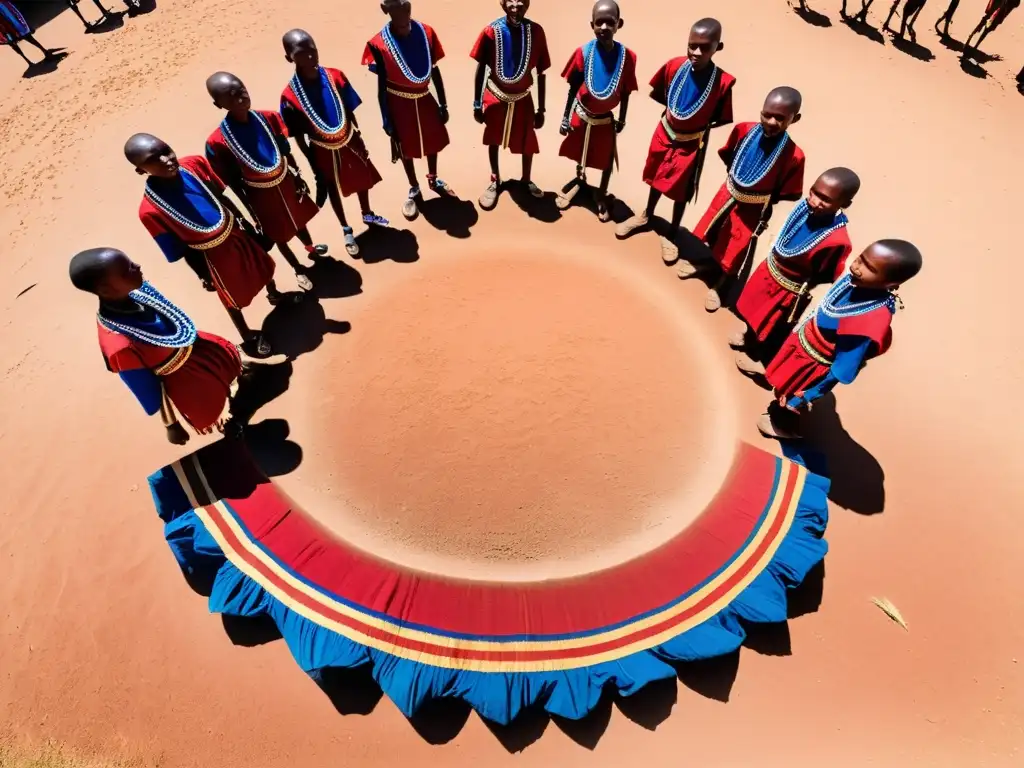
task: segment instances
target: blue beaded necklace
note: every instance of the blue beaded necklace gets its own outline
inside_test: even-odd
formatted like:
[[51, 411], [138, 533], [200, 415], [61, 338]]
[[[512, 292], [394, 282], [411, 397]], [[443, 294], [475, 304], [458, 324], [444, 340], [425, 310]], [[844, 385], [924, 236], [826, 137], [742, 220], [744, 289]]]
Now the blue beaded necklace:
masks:
[[268, 175], [278, 170], [281, 163], [282, 157], [273, 133], [264, 118], [258, 112], [250, 112], [250, 116], [255, 119], [258, 125], [270, 140], [273, 160], [270, 165], [264, 165], [260, 163], [248, 153], [232, 132], [227, 116], [221, 123], [221, 130], [230, 149], [235, 156], [239, 160], [252, 170], [262, 175]]
[[814, 233], [802, 243], [795, 240], [810, 217], [811, 210], [807, 200], [803, 199], [792, 210], [782, 228], [773, 247], [775, 253], [784, 258], [802, 255], [811, 251], [824, 241], [833, 233], [848, 225], [848, 220], [844, 213], [839, 213], [835, 218], [831, 226]]
[[528, 72], [532, 54], [532, 26], [530, 22], [524, 19], [519, 26], [521, 41], [521, 57], [512, 76], [506, 76], [506, 65], [512, 60], [513, 48], [511, 36], [512, 32], [505, 17], [490, 23], [495, 33], [496, 67], [494, 73], [499, 81], [506, 85], [513, 85], [519, 82]]
[[614, 69], [609, 77], [607, 86], [603, 89], [597, 88], [594, 80], [595, 66], [595, 61], [600, 55], [597, 48], [597, 40], [590, 40], [585, 47], [584, 56], [586, 64], [585, 69], [585, 80], [589, 94], [598, 100], [607, 100], [617, 91], [624, 69], [626, 54], [625, 46], [617, 42], [613, 43], [617, 52], [617, 60]]
[[328, 97], [334, 105], [338, 119], [337, 125], [328, 122], [326, 117], [320, 115], [316, 112], [301, 80], [296, 72], [291, 81], [291, 87], [298, 100], [303, 111], [310, 120], [314, 128], [325, 137], [330, 138], [343, 133], [347, 124], [347, 117], [343, 103], [332, 79], [322, 67], [318, 67], [318, 72], [322, 86], [326, 84]]
[[667, 96], [668, 110], [675, 119], [682, 121], [692, 118], [702, 109], [713, 91], [717, 81], [717, 65], [713, 64], [708, 83], [700, 97], [689, 107], [681, 103], [682, 96], [686, 80], [692, 76], [692, 64], [688, 59], [677, 71], [670, 85]]
[[863, 301], [839, 306], [839, 301], [852, 286], [852, 278], [848, 273], [838, 280], [827, 293], [820, 303], [818, 310], [827, 316], [834, 319], [863, 315], [886, 306], [894, 314], [896, 309], [896, 298], [891, 292], [885, 291], [881, 296]]
[[227, 214], [219, 200], [209, 189], [203, 181], [184, 167], [180, 167], [179, 171], [183, 184], [187, 175], [196, 181], [207, 198], [212, 201], [218, 213], [218, 219], [217, 223], [209, 227], [201, 225], [190, 220], [176, 210], [153, 190], [151, 180], [147, 182], [145, 194], [155, 206], [172, 219], [184, 227], [199, 234], [210, 234], [219, 230], [224, 225]]
[[735, 183], [740, 187], [751, 188], [764, 179], [779, 159], [789, 140], [787, 131], [776, 139], [776, 147], [769, 153], [765, 155], [760, 144], [763, 137], [763, 127], [758, 123], [742, 141], [733, 160], [729, 173]]
[[412, 25], [419, 30], [423, 38], [427, 65], [425, 74], [421, 76], [415, 75], [401, 53], [400, 48], [391, 32], [389, 23], [383, 28], [381, 34], [388, 51], [397, 64], [404, 77], [414, 84], [423, 84], [429, 80], [433, 69], [429, 39], [422, 24], [416, 21], [412, 21]]
[[167, 335], [157, 335], [131, 325], [116, 321], [103, 315], [102, 310], [97, 315], [99, 323], [112, 332], [119, 333], [137, 341], [155, 346], [169, 348], [179, 348], [188, 346], [194, 343], [197, 337], [197, 330], [192, 320], [181, 310], [167, 299], [148, 282], [144, 282], [140, 288], [129, 293], [129, 297], [142, 307], [152, 309], [168, 321], [174, 328], [174, 333]]

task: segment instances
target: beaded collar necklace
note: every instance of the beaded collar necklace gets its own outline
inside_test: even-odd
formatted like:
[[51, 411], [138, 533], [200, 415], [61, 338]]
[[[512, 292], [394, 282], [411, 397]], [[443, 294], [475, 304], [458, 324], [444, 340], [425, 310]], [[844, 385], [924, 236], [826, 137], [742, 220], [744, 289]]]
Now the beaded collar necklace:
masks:
[[144, 282], [140, 288], [130, 292], [129, 297], [144, 308], [150, 308], [170, 322], [175, 331], [167, 335], [160, 335], [149, 332], [128, 324], [118, 322], [102, 314], [103, 309], [102, 305], [97, 317], [100, 324], [109, 330], [150, 345], [168, 348], [180, 348], [193, 344], [197, 337], [197, 330], [192, 320], [181, 310], [161, 294], [149, 282]]
[[495, 32], [496, 67], [494, 74], [500, 82], [506, 85], [513, 85], [519, 82], [528, 72], [532, 54], [532, 25], [526, 18], [518, 25], [522, 42], [522, 49], [521, 58], [512, 77], [507, 79], [504, 74], [506, 62], [510, 60], [513, 54], [512, 37], [513, 32], [508, 23], [506, 17], [494, 21], [491, 25]]
[[328, 123], [325, 117], [319, 115], [314, 108], [298, 73], [294, 74], [291, 83], [292, 90], [300, 104], [300, 106], [313, 125], [314, 129], [327, 139], [337, 136], [345, 131], [348, 120], [344, 107], [333, 80], [322, 67], [318, 67], [318, 74], [322, 84], [326, 81], [329, 97], [334, 104], [338, 115], [338, 120], [337, 124]]
[[834, 233], [848, 224], [848, 220], [845, 214], [839, 213], [835, 218], [832, 225], [817, 232], [803, 242], [796, 242], [796, 237], [808, 220], [811, 214], [811, 210], [807, 200], [803, 198], [792, 210], [782, 228], [773, 247], [773, 251], [779, 256], [786, 258], [797, 256], [810, 252]]
[[666, 100], [670, 114], [676, 119], [681, 121], [690, 119], [700, 111], [708, 100], [716, 85], [718, 68], [713, 62], [708, 83], [700, 97], [691, 105], [687, 107], [681, 103], [684, 86], [688, 78], [692, 77], [692, 63], [688, 59], [677, 71], [670, 85]]
[[211, 226], [204, 226], [192, 221], [176, 210], [153, 190], [151, 183], [147, 182], [145, 194], [162, 212], [181, 225], [194, 232], [201, 234], [210, 234], [222, 228], [226, 219], [226, 212], [219, 200], [199, 177], [181, 166], [178, 173], [183, 176], [183, 184], [185, 175], [189, 176], [197, 182], [205, 196], [212, 201], [218, 213], [218, 222]]
[[881, 296], [863, 301], [839, 306], [838, 301], [852, 285], [852, 278], [848, 273], [838, 280], [827, 293], [819, 305], [818, 310], [830, 318], [839, 319], [847, 317], [863, 315], [886, 306], [894, 314], [896, 309], [896, 296], [888, 291], [881, 292]]
[[759, 122], [742, 140], [731, 165], [729, 173], [736, 185], [745, 188], [750, 188], [756, 185], [766, 177], [780, 157], [788, 143], [789, 139], [787, 132], [776, 138], [776, 146], [768, 155], [759, 152], [763, 131], [762, 127]]
[[430, 78], [433, 68], [429, 39], [423, 26], [420, 22], [413, 20], [412, 25], [418, 28], [423, 38], [426, 60], [426, 71], [424, 75], [420, 76], [414, 74], [409, 65], [405, 60], [399, 47], [390, 29], [390, 24], [385, 25], [381, 32], [382, 38], [388, 51], [396, 63], [405, 78], [415, 84], [422, 84], [427, 82]]
[[624, 69], [626, 54], [626, 48], [620, 43], [616, 42], [612, 43], [617, 51], [617, 61], [607, 86], [603, 89], [596, 88], [594, 78], [594, 61], [600, 54], [597, 48], [597, 40], [591, 40], [587, 45], [584, 56], [586, 61], [585, 72], [585, 80], [589, 94], [598, 100], [605, 100], [609, 98], [617, 91]]
[[262, 175], [268, 175], [276, 171], [280, 166], [282, 157], [273, 133], [263, 116], [256, 112], [250, 112], [250, 117], [255, 119], [258, 125], [258, 130], [262, 131], [270, 141], [272, 149], [272, 161], [270, 165], [265, 165], [259, 162], [249, 154], [232, 132], [229, 119], [225, 117], [220, 126], [227, 144], [235, 157], [252, 170]]

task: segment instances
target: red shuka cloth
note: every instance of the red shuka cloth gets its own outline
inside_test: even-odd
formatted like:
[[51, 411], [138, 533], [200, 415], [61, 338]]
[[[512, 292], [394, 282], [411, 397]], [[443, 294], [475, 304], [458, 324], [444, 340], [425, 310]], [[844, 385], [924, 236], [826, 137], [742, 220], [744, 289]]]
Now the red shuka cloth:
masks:
[[[215, 174], [224, 181], [236, 183], [244, 189], [245, 195], [264, 234], [276, 243], [286, 243], [295, 237], [320, 210], [307, 194], [299, 195], [295, 177], [289, 170], [287, 160], [282, 153], [280, 167], [270, 174], [262, 175], [236, 157], [224, 136], [222, 128], [219, 124], [207, 141], [207, 154]], [[258, 114], [264, 118], [276, 141], [280, 138], [288, 139], [288, 131], [280, 115], [275, 112], [259, 110]], [[281, 178], [276, 186], [265, 188], [251, 186], [245, 182], [265, 183]]]

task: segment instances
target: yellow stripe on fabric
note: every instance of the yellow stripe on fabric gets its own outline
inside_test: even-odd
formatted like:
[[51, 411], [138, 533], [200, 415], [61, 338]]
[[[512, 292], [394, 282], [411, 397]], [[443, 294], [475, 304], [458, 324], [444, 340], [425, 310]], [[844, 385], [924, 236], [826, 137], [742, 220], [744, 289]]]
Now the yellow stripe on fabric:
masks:
[[[775, 540], [768, 546], [756, 565], [730, 590], [700, 612], [658, 634], [630, 644], [598, 653], [571, 658], [528, 661], [505, 660], [495, 661], [455, 658], [417, 651], [370, 637], [359, 631], [328, 618], [312, 608], [294, 600], [275, 584], [267, 584], [253, 566], [241, 559], [232, 563], [292, 610], [317, 624], [356, 642], [401, 658], [446, 668], [486, 672], [518, 672], [566, 670], [619, 659], [663, 643], [699, 624], [717, 613], [733, 600], [762, 572], [777, 550], [792, 524], [806, 477], [804, 468], [786, 461], [782, 465], [778, 486], [766, 519], [741, 555], [721, 574], [695, 594], [666, 610], [617, 629], [591, 636], [548, 641], [523, 641], [503, 642], [454, 638], [405, 627], [367, 614], [338, 602], [303, 583], [287, 572], [249, 539], [221, 501], [213, 505], [245, 549], [286, 583], [326, 607], [375, 629], [406, 639], [453, 649], [481, 651], [499, 651], [505, 653], [578, 649], [618, 639], [677, 616], [730, 577], [746, 561], [743, 555], [758, 547], [777, 515], [783, 514], [784, 520]], [[227, 556], [231, 548], [205, 508], [196, 508], [197, 513]], [[779, 508], [792, 472], [798, 473], [791, 500], [785, 509]]]

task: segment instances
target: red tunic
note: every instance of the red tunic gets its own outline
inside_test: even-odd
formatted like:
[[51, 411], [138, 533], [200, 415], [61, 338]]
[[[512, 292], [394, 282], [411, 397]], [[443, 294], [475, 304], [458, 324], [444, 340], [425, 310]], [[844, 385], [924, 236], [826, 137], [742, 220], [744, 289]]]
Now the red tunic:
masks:
[[[627, 48], [618, 86], [607, 99], [598, 99], [590, 92], [586, 82], [586, 65], [583, 47], [577, 49], [563, 70], [562, 76], [568, 81], [575, 77], [582, 77], [584, 81], [577, 94], [577, 100], [570, 117], [570, 131], [563, 141], [559, 152], [560, 156], [572, 159], [579, 165], [603, 171], [612, 166], [616, 153], [616, 135], [612, 112], [620, 105], [624, 95], [638, 90], [636, 75], [636, 54]], [[585, 119], [595, 119], [608, 121], [595, 125]], [[583, 155], [585, 143], [587, 155], [584, 163]], [[590, 136], [586, 136], [588, 124], [590, 128]], [[583, 109], [584, 115], [580, 114], [577, 106]]]
[[[368, 66], [376, 63], [375, 53], [384, 62], [387, 90], [387, 105], [403, 158], [412, 159], [437, 154], [449, 144], [449, 136], [447, 130], [441, 121], [438, 103], [429, 88], [429, 81], [419, 84], [413, 82], [403, 74], [399, 65], [386, 46], [382, 34], [378, 33], [367, 43], [361, 63]], [[445, 54], [437, 35], [429, 25], [422, 24], [428, 43], [432, 62], [435, 67]]]
[[[688, 202], [692, 193], [692, 182], [701, 136], [718, 110], [717, 124], [729, 124], [733, 121], [732, 91], [736, 78], [719, 68], [717, 86], [698, 112], [686, 120], [678, 120], [667, 109], [653, 136], [643, 174], [643, 181], [675, 202]], [[687, 62], [686, 57], [677, 57], [666, 63], [651, 80], [652, 96], [662, 103], [667, 102], [668, 91], [679, 68]], [[674, 134], [683, 140], [673, 140], [665, 126], [666, 121]]]
[[[727, 185], [723, 184], [695, 229], [694, 234], [710, 246], [716, 260], [726, 274], [735, 275], [741, 267], [748, 247], [762, 216], [764, 203], [741, 203], [734, 200]], [[790, 139], [773, 167], [757, 185], [743, 191], [744, 195], [771, 196], [774, 200], [799, 200], [803, 192], [805, 157], [803, 151]], [[748, 122], [735, 125], [726, 144], [718, 151], [726, 167], [730, 166], [740, 142], [758, 123]]]
[[[283, 152], [277, 167], [269, 173], [259, 173], [233, 152], [223, 132], [223, 126], [219, 125], [207, 140], [206, 151], [214, 171], [219, 178], [243, 187], [246, 198], [265, 235], [276, 243], [288, 243], [320, 210], [307, 194], [300, 194], [295, 177]], [[287, 140], [288, 131], [280, 115], [276, 112], [257, 111], [264, 119], [276, 142], [281, 139]]]
[[[275, 263], [265, 249], [251, 236], [245, 232], [226, 209], [223, 226], [211, 233], [199, 232], [175, 220], [144, 195], [138, 212], [142, 223], [154, 238], [169, 234], [174, 236], [186, 246], [202, 251], [218, 294], [226, 308], [246, 308], [256, 295], [265, 288], [274, 275]], [[199, 155], [180, 158], [180, 165], [200, 180], [215, 194], [223, 191], [225, 187], [222, 181], [216, 176], [207, 160]]]
[[292, 136], [305, 135], [310, 138], [312, 153], [312, 165], [316, 174], [327, 183], [332, 185], [345, 197], [369, 190], [381, 181], [381, 177], [369, 157], [368, 151], [353, 120], [353, 116], [341, 96], [348, 85], [347, 77], [338, 69], [324, 68], [339, 96], [338, 102], [345, 113], [344, 127], [337, 136], [328, 136], [319, 131], [306, 114], [289, 81], [282, 94], [283, 116]]
[[[197, 431], [209, 429], [224, 415], [232, 384], [241, 372], [240, 356], [235, 345], [216, 335], [199, 332], [185, 362], [172, 372], [160, 376], [167, 397], [188, 423]], [[173, 349], [147, 344], [98, 325], [100, 347], [110, 371], [117, 373], [133, 370], [148, 369], [156, 373], [163, 367], [173, 368], [172, 360], [177, 355], [183, 355], [188, 348]]]
[[798, 320], [810, 296], [807, 291], [815, 286], [838, 279], [844, 271], [847, 259], [853, 250], [846, 227], [841, 227], [808, 252], [784, 258], [773, 253], [769, 256], [785, 278], [799, 286], [806, 286], [804, 293], [800, 296], [785, 287], [775, 278], [767, 260], [763, 262], [752, 272], [736, 304], [737, 314], [751, 329], [759, 341], [764, 342], [780, 323], [792, 326]]
[[[524, 32], [530, 35], [530, 55], [523, 76], [512, 82], [506, 81], [498, 75], [496, 32], [493, 23], [486, 26], [479, 36], [470, 54], [477, 62], [487, 65], [490, 69], [482, 103], [485, 117], [484, 144], [490, 146], [496, 145], [508, 148], [514, 154], [538, 154], [539, 144], [534, 124], [535, 108], [531, 90], [534, 80], [532, 72], [535, 68], [539, 75], [550, 68], [551, 64], [544, 30], [540, 25], [527, 19], [522, 22]], [[512, 29], [512, 34], [518, 36], [517, 31]]]
[[[829, 372], [835, 353], [835, 342], [827, 340], [817, 326], [817, 312], [806, 324], [792, 333], [766, 368], [766, 378], [771, 385], [777, 397], [790, 397], [807, 390], [822, 380]], [[840, 319], [836, 334], [869, 338], [873, 343], [867, 359], [880, 356], [890, 349], [892, 339], [891, 324], [893, 313], [885, 306], [864, 314]], [[828, 365], [816, 359], [815, 356], [831, 361]], [[814, 356], [807, 347], [814, 351]]]

